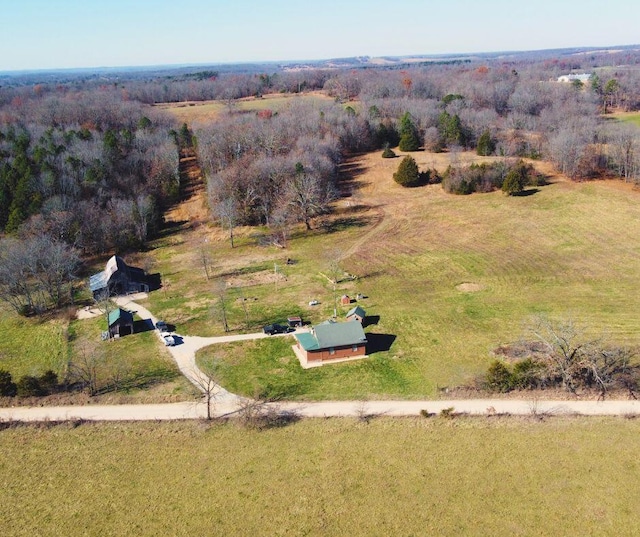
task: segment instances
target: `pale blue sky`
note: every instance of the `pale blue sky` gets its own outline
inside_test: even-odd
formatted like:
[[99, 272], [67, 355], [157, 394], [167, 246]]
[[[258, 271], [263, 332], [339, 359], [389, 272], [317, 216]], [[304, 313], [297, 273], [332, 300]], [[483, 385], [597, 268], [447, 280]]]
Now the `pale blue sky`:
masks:
[[304, 59], [323, 59], [361, 55], [375, 56], [545, 49], [578, 46], [608, 46], [640, 43], [640, 2], [636, 0], [409, 0], [322, 0], [314, 2], [278, 0], [0, 0], [0, 70], [235, 62]]

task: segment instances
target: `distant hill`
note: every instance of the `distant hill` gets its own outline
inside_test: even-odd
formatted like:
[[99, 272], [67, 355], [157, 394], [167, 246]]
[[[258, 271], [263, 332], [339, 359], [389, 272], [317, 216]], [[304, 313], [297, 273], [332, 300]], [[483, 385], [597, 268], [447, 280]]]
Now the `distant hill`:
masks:
[[575, 56], [591, 54], [598, 55], [640, 51], [640, 44], [605, 47], [580, 47], [526, 51], [506, 51], [460, 54], [420, 54], [405, 56], [362, 56], [314, 60], [303, 60], [233, 63], [189, 64], [118, 67], [106, 67], [11, 71], [0, 71], [0, 85], [25, 85], [52, 82], [61, 83], [79, 80], [99, 80], [107, 82], [122, 79], [148, 78], [184, 76], [195, 73], [211, 70], [221, 74], [227, 73], [248, 74], [266, 72], [324, 69], [393, 68], [431, 64], [450, 64], [477, 61], [534, 61], [549, 58], [569, 58]]

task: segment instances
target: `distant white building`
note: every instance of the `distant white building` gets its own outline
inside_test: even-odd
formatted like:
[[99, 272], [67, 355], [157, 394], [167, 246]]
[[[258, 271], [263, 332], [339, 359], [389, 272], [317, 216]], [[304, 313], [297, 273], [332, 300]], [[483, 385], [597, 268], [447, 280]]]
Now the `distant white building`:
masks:
[[589, 81], [592, 75], [587, 73], [582, 73], [580, 74], [572, 74], [562, 75], [557, 78], [557, 82], [568, 83], [572, 82], [577, 80], [583, 83], [585, 83]]

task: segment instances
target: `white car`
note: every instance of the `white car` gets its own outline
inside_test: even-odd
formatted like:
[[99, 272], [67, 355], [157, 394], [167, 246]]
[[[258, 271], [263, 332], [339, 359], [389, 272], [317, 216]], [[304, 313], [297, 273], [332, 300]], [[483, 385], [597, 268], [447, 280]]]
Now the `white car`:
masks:
[[175, 340], [173, 336], [171, 334], [167, 333], [163, 333], [162, 336], [163, 341], [166, 347], [167, 346], [175, 346]]
[[314, 300], [316, 299], [309, 301], [309, 306], [315, 306], [319, 304], [318, 300]]

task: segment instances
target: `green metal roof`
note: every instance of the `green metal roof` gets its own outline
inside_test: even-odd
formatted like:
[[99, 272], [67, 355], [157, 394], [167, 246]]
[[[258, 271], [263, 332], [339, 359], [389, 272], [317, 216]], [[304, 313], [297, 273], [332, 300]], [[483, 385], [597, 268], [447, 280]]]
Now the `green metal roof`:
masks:
[[300, 345], [307, 351], [319, 350], [320, 348], [317, 340], [315, 336], [311, 333], [301, 333], [299, 334], [295, 334], [295, 338], [299, 341]]
[[360, 323], [356, 322], [343, 322], [341, 323], [324, 323], [317, 325], [313, 328], [311, 333], [303, 333], [295, 335], [301, 346], [308, 351], [366, 343], [366, 336]]
[[346, 317], [349, 317], [353, 315], [357, 315], [359, 317], [363, 319], [366, 317], [366, 313], [364, 309], [360, 306], [356, 306], [350, 310], [349, 311], [346, 315]]
[[133, 314], [130, 312], [125, 310], [118, 308], [108, 313], [108, 323], [110, 327], [116, 322], [121, 319], [126, 322], [133, 322]]

